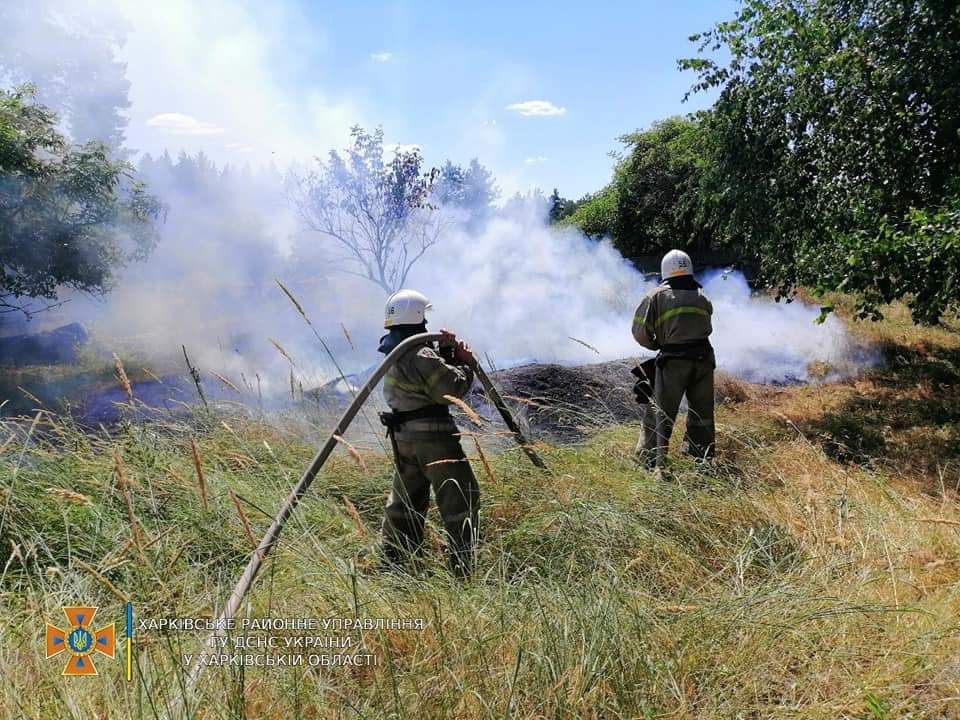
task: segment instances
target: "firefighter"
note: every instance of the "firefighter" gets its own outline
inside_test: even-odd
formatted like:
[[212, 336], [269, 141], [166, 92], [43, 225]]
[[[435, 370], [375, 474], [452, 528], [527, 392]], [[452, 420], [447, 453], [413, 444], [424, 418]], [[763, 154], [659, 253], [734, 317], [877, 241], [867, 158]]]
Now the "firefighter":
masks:
[[647, 467], [662, 466], [666, 456], [673, 427], [682, 398], [686, 395], [688, 407], [686, 438], [688, 452], [696, 458], [708, 460], [714, 456], [715, 431], [714, 420], [714, 380], [715, 356], [708, 338], [712, 331], [712, 305], [693, 275], [692, 261], [686, 253], [672, 249], [662, 258], [661, 269], [662, 283], [647, 294], [638, 307], [633, 320], [632, 333], [637, 342], [644, 347], [658, 352], [655, 364], [652, 399], [645, 412], [637, 454]]
[[[392, 443], [397, 467], [383, 522], [384, 559], [389, 567], [400, 567], [406, 559], [421, 553], [431, 486], [443, 522], [448, 546], [450, 569], [457, 577], [466, 577], [471, 573], [478, 528], [479, 487], [459, 440], [458, 431], [449, 411], [449, 401], [444, 396], [465, 397], [473, 381], [473, 355], [468, 345], [457, 339], [454, 333], [442, 330], [442, 337], [436, 347], [427, 342], [417, 343], [400, 357], [384, 377], [384, 397], [391, 412], [380, 415]], [[426, 332], [426, 311], [432, 307], [427, 298], [419, 292], [403, 289], [387, 299], [384, 326], [389, 332], [381, 338], [379, 352], [387, 354], [406, 338]]]

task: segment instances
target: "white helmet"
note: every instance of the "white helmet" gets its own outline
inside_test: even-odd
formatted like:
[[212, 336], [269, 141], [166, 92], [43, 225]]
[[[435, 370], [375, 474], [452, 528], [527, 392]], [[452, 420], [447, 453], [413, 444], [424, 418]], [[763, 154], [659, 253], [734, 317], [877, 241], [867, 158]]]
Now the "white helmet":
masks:
[[693, 275], [693, 264], [689, 255], [683, 251], [677, 250], [670, 250], [663, 258], [661, 264], [661, 276], [664, 281], [669, 278], [687, 275]]
[[417, 325], [425, 322], [425, 314], [428, 309], [433, 309], [427, 297], [417, 291], [406, 289], [401, 289], [391, 295], [386, 302], [385, 311], [384, 327], [388, 328], [398, 325]]

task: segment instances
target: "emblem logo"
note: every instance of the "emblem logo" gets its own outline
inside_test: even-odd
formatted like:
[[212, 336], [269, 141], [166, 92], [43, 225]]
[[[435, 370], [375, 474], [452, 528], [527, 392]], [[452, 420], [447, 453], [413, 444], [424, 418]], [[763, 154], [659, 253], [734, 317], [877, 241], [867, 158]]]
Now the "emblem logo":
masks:
[[92, 623], [98, 608], [94, 607], [66, 606], [63, 610], [68, 621], [68, 630], [63, 630], [49, 623], [46, 624], [46, 658], [50, 659], [66, 651], [69, 655], [62, 674], [66, 676], [98, 675], [93, 659], [94, 653], [99, 653], [111, 659], [115, 658], [115, 625], [111, 623], [96, 630], [92, 630]]

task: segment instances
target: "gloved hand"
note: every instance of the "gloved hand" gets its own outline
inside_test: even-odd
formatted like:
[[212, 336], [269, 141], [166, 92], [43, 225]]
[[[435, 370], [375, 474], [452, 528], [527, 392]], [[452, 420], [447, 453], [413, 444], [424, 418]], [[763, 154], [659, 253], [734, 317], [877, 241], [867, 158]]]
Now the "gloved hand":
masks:
[[473, 365], [475, 362], [475, 357], [471, 348], [466, 342], [459, 340], [454, 351], [454, 356], [457, 361], [467, 365]]
[[443, 349], [454, 348], [458, 342], [454, 332], [446, 329], [440, 329], [440, 338], [438, 342], [440, 348]]
[[458, 340], [454, 332], [445, 329], [441, 329], [441, 337], [439, 341], [439, 345], [441, 353], [444, 357], [449, 357], [462, 364], [471, 365], [475, 362], [475, 357], [469, 345], [462, 340]]
[[656, 368], [654, 359], [650, 359], [631, 370], [631, 373], [638, 379], [634, 385], [633, 390], [636, 400], [641, 405], [645, 405], [649, 403], [653, 397]]
[[633, 387], [633, 392], [637, 403], [641, 405], [645, 405], [649, 404], [652, 397], [652, 388], [649, 382], [645, 379], [636, 381]]

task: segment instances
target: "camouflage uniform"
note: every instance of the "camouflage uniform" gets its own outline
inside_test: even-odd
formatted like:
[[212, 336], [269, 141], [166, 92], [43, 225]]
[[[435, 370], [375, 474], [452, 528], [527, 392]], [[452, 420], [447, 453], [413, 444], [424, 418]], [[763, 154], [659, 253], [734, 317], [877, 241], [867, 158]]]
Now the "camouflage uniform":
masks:
[[637, 454], [648, 463], [663, 464], [669, 445], [669, 441], [682, 398], [686, 394], [688, 406], [686, 438], [689, 454], [699, 458], [713, 457], [715, 439], [713, 371], [716, 363], [708, 338], [712, 331], [712, 305], [699, 287], [688, 289], [674, 289], [664, 282], [648, 294], [640, 304], [635, 314], [632, 330], [636, 342], [649, 349], [659, 351], [652, 402], [646, 408]]
[[[383, 527], [385, 553], [388, 561], [398, 563], [409, 555], [420, 553], [431, 485], [446, 530], [452, 571], [459, 576], [469, 575], [478, 527], [479, 486], [457, 437], [458, 429], [449, 414], [445, 416], [406, 420], [391, 433], [398, 470], [386, 508]], [[444, 395], [462, 398], [470, 390], [474, 373], [469, 367], [445, 358], [427, 342], [410, 349], [389, 369], [384, 379], [384, 397], [390, 408], [400, 413], [431, 408], [441, 413], [449, 404]]]

